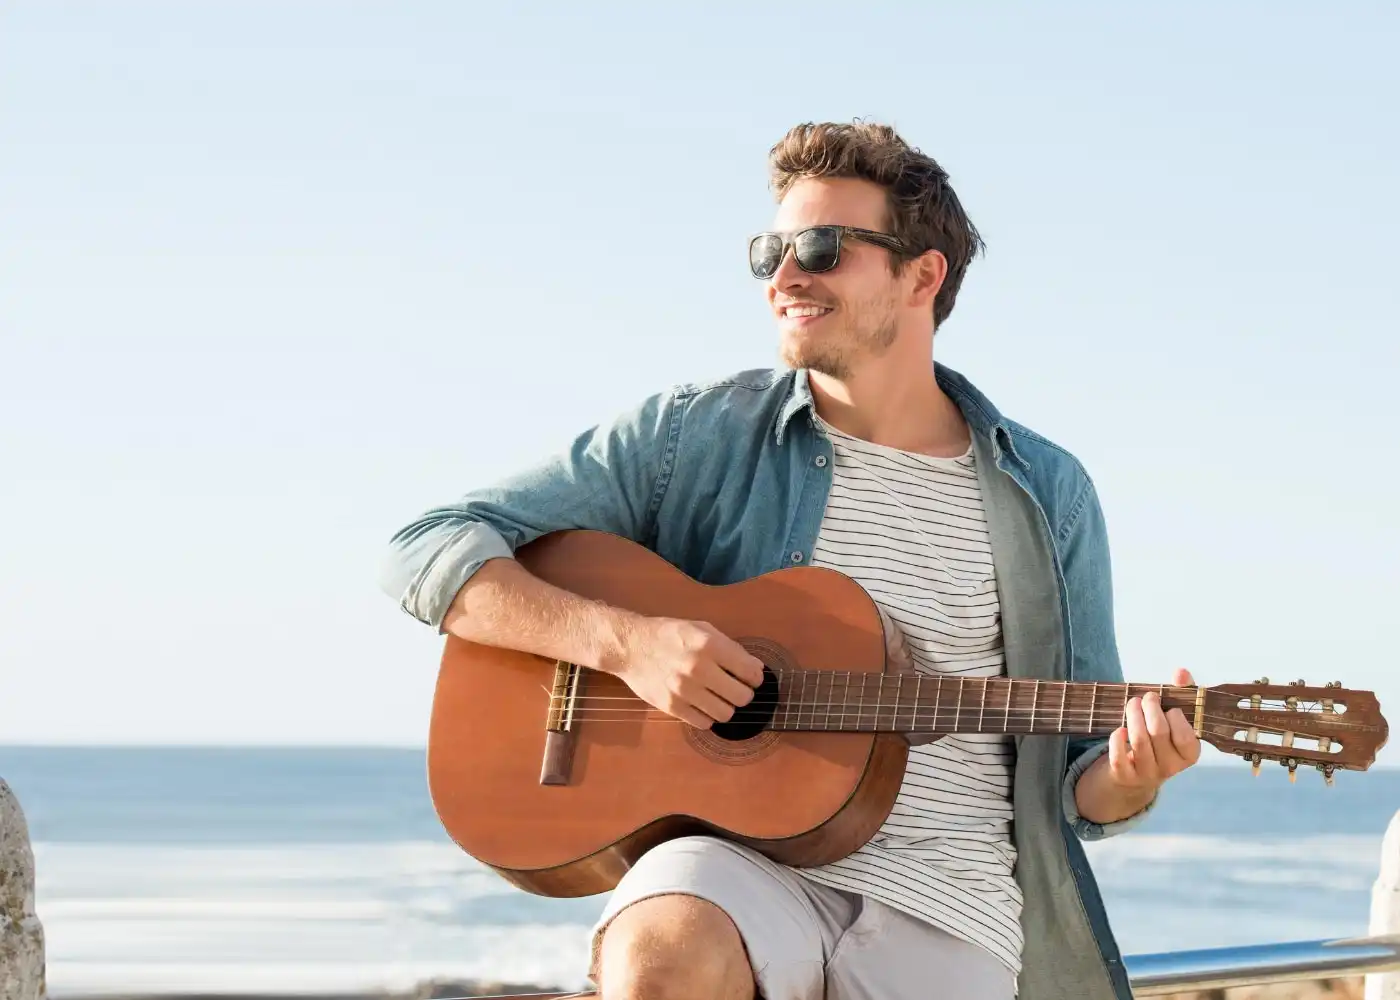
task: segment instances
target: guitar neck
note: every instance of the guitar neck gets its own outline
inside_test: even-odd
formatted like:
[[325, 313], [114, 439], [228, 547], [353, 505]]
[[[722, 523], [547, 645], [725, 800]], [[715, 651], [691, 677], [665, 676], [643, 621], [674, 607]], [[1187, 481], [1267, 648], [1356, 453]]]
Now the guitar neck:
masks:
[[1191, 720], [1196, 713], [1200, 688], [1141, 684], [1046, 681], [998, 677], [976, 678], [914, 674], [877, 675], [839, 671], [779, 670], [780, 693], [770, 728], [785, 731], [845, 731], [955, 734], [959, 733], [1105, 735], [1122, 725], [1127, 701], [1151, 692], [1160, 695], [1164, 709], [1181, 708]]

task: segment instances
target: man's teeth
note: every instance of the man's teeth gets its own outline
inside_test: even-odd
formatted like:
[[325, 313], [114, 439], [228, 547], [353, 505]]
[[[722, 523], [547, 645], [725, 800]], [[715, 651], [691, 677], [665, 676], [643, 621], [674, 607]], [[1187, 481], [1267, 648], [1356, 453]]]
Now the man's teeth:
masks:
[[805, 317], [821, 315], [831, 310], [824, 307], [812, 306], [802, 306], [800, 307], [789, 307], [785, 310], [787, 317]]

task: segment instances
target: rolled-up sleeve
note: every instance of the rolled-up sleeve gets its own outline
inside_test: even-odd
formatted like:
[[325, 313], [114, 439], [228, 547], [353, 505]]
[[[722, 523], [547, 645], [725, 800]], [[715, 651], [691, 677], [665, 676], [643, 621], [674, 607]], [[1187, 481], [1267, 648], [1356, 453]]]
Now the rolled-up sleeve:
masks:
[[443, 533], [435, 524], [418, 532], [396, 537], [394, 547], [384, 564], [382, 584], [387, 592], [397, 597], [403, 610], [424, 623], [439, 626], [457, 592], [491, 558], [513, 558], [513, 550], [500, 533], [485, 522], [468, 520], [464, 514], [456, 529]]
[[429, 509], [392, 535], [380, 572], [381, 587], [409, 616], [438, 629], [459, 590], [489, 559], [512, 558], [519, 547], [549, 532], [574, 528], [607, 531], [643, 543], [652, 535], [656, 510], [664, 493], [678, 422], [674, 393], [658, 394], [608, 424], [596, 426], [577, 436], [568, 449], [502, 482], [470, 492], [455, 502]]
[[1108, 824], [1096, 823], [1086, 819], [1079, 813], [1075, 793], [1078, 781], [1091, 764], [1108, 751], [1108, 742], [1103, 740], [1089, 746], [1076, 756], [1069, 765], [1062, 786], [1062, 804], [1066, 819], [1081, 841], [1101, 840], [1128, 831], [1141, 823], [1157, 804], [1157, 795], [1142, 809], [1132, 815]]

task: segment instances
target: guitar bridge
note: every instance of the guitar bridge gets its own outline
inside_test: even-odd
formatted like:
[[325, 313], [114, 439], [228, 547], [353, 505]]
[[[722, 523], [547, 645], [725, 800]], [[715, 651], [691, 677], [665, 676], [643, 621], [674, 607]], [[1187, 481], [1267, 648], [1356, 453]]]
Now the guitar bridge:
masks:
[[576, 735], [572, 732], [573, 714], [584, 670], [573, 664], [557, 660], [550, 698], [541, 771], [539, 780], [542, 785], [567, 785], [571, 774]]

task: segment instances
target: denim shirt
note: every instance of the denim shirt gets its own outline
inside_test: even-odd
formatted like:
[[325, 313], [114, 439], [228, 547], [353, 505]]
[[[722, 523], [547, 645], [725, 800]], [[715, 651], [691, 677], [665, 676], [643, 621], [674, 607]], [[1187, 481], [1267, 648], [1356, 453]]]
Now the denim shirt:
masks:
[[[834, 468], [830, 441], [817, 429], [808, 377], [804, 370], [755, 370], [703, 385], [684, 385], [652, 396], [610, 423], [582, 432], [566, 450], [501, 482], [424, 513], [392, 536], [381, 585], [408, 615], [438, 629], [457, 592], [487, 560], [506, 556], [545, 533], [574, 527], [606, 531], [640, 542], [700, 582], [720, 586], [807, 561], [813, 552]], [[936, 380], [969, 422], [996, 569], [1008, 676], [1053, 680], [1122, 682], [1113, 621], [1110, 561], [1104, 519], [1091, 478], [1072, 454], [1002, 415], [968, 380], [944, 366], [935, 365]], [[1130, 1000], [1128, 980], [1081, 843], [1128, 830], [1153, 807], [1115, 824], [1099, 825], [1078, 815], [1073, 789], [1081, 773], [1107, 749], [1107, 740], [1018, 735], [1013, 787], [1014, 833], [1025, 939], [1018, 993], [1021, 1000]]]

